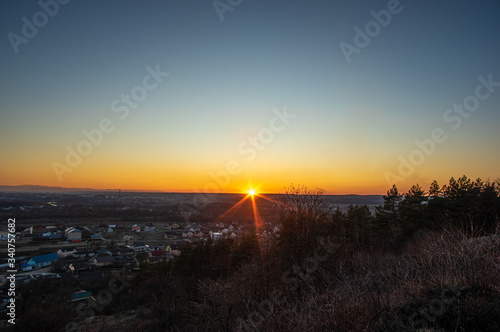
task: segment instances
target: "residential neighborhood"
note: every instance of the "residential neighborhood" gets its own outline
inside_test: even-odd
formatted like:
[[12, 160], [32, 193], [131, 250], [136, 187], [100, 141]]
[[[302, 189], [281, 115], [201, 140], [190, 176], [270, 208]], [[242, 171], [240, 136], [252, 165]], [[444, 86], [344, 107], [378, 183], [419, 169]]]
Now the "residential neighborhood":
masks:
[[138, 268], [143, 264], [154, 264], [171, 261], [180, 255], [184, 246], [188, 243], [195, 244], [200, 241], [205, 241], [209, 239], [215, 241], [225, 238], [235, 239], [244, 232], [246, 228], [235, 223], [217, 223], [212, 226], [195, 223], [179, 223], [175, 222], [159, 224], [148, 223], [134, 224], [129, 228], [116, 222], [110, 222], [105, 224], [82, 226], [73, 226], [60, 223], [56, 225], [36, 225], [20, 229], [16, 236], [18, 243], [36, 241], [39, 245], [50, 244], [54, 249], [50, 252], [32, 256], [28, 256], [23, 260], [18, 260], [19, 273], [18, 278], [24, 282], [29, 282], [41, 276], [38, 272], [47, 273], [57, 273], [62, 274], [69, 271], [75, 273], [75, 278], [79, 279], [79, 272], [90, 271], [105, 271], [110, 269], [131, 268]]

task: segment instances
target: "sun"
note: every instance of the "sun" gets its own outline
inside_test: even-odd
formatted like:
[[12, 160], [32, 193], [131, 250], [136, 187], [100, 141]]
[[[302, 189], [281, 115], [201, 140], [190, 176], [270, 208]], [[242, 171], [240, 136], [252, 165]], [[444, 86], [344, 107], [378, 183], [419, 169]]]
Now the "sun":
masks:
[[256, 193], [256, 191], [254, 189], [250, 189], [248, 192], [248, 193], [250, 196], [254, 196]]

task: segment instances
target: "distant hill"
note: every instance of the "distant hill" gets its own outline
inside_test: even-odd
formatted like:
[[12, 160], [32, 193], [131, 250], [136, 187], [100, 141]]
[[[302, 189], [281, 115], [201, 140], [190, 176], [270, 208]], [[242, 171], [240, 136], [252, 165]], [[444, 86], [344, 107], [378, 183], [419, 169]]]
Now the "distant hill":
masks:
[[0, 192], [74, 192], [97, 191], [118, 191], [118, 189], [108, 189], [98, 190], [90, 188], [75, 188], [53, 187], [49, 186], [31, 185], [24, 185], [14, 186], [4, 185], [0, 185]]
[[161, 191], [147, 190], [142, 190], [116, 189], [105, 189], [83, 188], [70, 188], [50, 186], [32, 185], [20, 185], [16, 186], [4, 185], [0, 185], [0, 192], [6, 192], [29, 193], [45, 192], [60, 193], [82, 193], [89, 192], [98, 193], [117, 192], [120, 190], [124, 193], [126, 192], [149, 193], [161, 193]]

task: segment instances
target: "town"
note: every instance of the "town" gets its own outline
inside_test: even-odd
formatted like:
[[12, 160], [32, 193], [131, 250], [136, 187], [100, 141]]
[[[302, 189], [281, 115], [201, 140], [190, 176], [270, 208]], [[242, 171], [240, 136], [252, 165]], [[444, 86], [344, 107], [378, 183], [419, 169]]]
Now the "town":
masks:
[[[138, 273], [145, 267], [161, 263], [170, 263], [178, 257], [185, 246], [202, 242], [229, 239], [236, 241], [244, 234], [255, 229], [250, 204], [243, 204], [236, 215], [224, 213], [245, 195], [212, 195], [211, 204], [197, 214], [190, 212], [186, 216], [178, 206], [189, 204], [192, 194], [168, 194], [105, 192], [64, 193], [42, 192], [0, 193], [0, 215], [4, 218], [15, 215], [17, 219], [15, 231], [15, 266], [10, 265], [6, 242], [10, 235], [5, 228], [0, 231], [0, 287], [9, 283], [7, 271], [16, 271], [15, 280], [18, 287], [35, 282], [55, 286], [65, 278], [71, 278], [76, 286], [66, 300], [72, 305], [93, 298], [91, 288], [115, 273], [126, 271], [131, 274]], [[9, 306], [8, 288], [0, 293], [0, 311], [5, 312]], [[259, 230], [263, 238], [276, 231], [276, 227], [268, 222]], [[264, 217], [271, 211], [270, 205], [262, 202], [261, 212]]]

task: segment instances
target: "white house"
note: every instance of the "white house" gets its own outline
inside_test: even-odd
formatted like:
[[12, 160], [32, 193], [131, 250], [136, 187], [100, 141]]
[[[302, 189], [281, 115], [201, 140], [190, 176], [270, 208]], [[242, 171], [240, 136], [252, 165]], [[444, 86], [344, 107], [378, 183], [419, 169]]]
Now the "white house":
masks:
[[76, 248], [72, 247], [70, 248], [66, 248], [60, 249], [57, 251], [57, 255], [61, 258], [68, 257], [66, 256], [71, 256], [77, 252]]
[[147, 252], [149, 246], [144, 244], [145, 243], [134, 243], [133, 248], [135, 252]]
[[216, 232], [210, 231], [209, 234], [210, 238], [214, 240], [217, 240], [219, 239], [224, 235], [220, 232]]
[[77, 241], [81, 240], [81, 235], [82, 235], [81, 231], [73, 227], [69, 228], [68, 227], [65, 231], [65, 235], [68, 241]]

